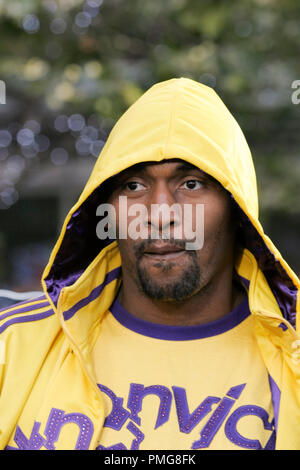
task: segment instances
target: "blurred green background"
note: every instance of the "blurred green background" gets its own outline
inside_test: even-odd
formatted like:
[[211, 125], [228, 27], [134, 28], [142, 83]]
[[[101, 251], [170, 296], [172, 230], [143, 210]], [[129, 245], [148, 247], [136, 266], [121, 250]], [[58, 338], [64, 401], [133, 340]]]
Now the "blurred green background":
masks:
[[293, 82], [300, 79], [300, 4], [298, 0], [246, 0], [239, 2], [204, 0], [1, 0], [0, 5], [0, 77], [2, 88], [0, 111], [0, 286], [17, 290], [40, 289], [40, 276], [59, 233], [63, 219], [79, 195], [113, 125], [123, 112], [148, 88], [156, 82], [175, 77], [185, 76], [211, 86], [218, 92], [241, 126], [251, 149], [257, 173], [262, 223], [266, 232], [295, 271], [300, 272], [299, 236], [300, 164], [300, 97], [293, 103]]

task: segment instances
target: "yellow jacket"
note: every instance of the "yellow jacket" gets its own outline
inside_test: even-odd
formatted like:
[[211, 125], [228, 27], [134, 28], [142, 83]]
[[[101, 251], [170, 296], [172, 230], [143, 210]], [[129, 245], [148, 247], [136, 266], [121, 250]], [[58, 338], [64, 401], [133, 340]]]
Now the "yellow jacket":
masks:
[[90, 177], [78, 201], [69, 212], [42, 278], [44, 294], [41, 298], [15, 305], [0, 312], [0, 350], [6, 354], [0, 360], [0, 448], [39, 449], [96, 449], [105, 417], [101, 392], [97, 386], [91, 360], [91, 350], [101, 329], [101, 319], [113, 301], [121, 281], [121, 263], [116, 241], [99, 240], [96, 235], [96, 209], [99, 204], [99, 188], [106, 179], [137, 163], [174, 158], [180, 158], [195, 165], [218, 180], [231, 194], [241, 210], [245, 244], [238, 257], [236, 267], [238, 273], [249, 281], [249, 307], [255, 318], [255, 330], [260, 350], [267, 369], [272, 379], [272, 392], [277, 434], [276, 449], [300, 449], [300, 391], [299, 280], [264, 232], [258, 218], [258, 203], [255, 173], [250, 152], [240, 127], [213, 89], [185, 78], [167, 80], [153, 86], [125, 112], [113, 129], [98, 159]]

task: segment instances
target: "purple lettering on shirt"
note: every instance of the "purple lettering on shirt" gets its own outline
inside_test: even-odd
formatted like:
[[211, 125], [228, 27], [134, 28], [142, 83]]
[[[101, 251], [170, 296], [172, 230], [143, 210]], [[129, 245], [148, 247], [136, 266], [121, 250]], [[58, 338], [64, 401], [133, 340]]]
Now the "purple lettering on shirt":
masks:
[[139, 425], [141, 424], [141, 420], [138, 414], [142, 408], [142, 402], [144, 397], [152, 394], [157, 396], [160, 398], [160, 402], [158, 414], [155, 426], [155, 430], [156, 429], [167, 421], [168, 421], [169, 417], [172, 399], [172, 395], [169, 389], [161, 385], [156, 385], [145, 387], [141, 384], [131, 383], [130, 386], [130, 390], [128, 398], [127, 408], [131, 410], [130, 419]]
[[212, 396], [207, 397], [194, 411], [193, 413], [190, 413], [187, 401], [186, 392], [184, 388], [174, 386], [172, 387], [174, 394], [177, 414], [179, 426], [180, 431], [184, 433], [190, 433], [195, 426], [211, 411], [212, 405], [219, 402], [220, 398]]
[[79, 429], [79, 435], [76, 443], [75, 450], [88, 450], [91, 439], [93, 435], [93, 430], [94, 430], [92, 421], [88, 417], [83, 414], [79, 413], [75, 413], [65, 414], [63, 410], [52, 408], [47, 423], [44, 434], [47, 436], [47, 442], [43, 445], [49, 450], [54, 450], [55, 448], [54, 444], [57, 440], [63, 426], [69, 423], [74, 423], [78, 425]]
[[253, 439], [249, 439], [241, 435], [237, 430], [237, 424], [239, 420], [245, 416], [254, 415], [258, 417], [262, 420], [265, 430], [273, 430], [273, 422], [268, 421], [269, 417], [268, 413], [262, 408], [258, 406], [254, 405], [246, 405], [240, 407], [234, 411], [228, 419], [225, 425], [225, 433], [228, 439], [232, 442], [240, 447], [259, 450], [263, 448], [259, 440]]
[[212, 441], [215, 435], [224, 421], [235, 401], [240, 395], [246, 384], [242, 384], [231, 388], [227, 393], [228, 396], [235, 397], [233, 398], [224, 397], [221, 402], [212, 415], [209, 420], [202, 429], [200, 433], [200, 439], [192, 444], [192, 449], [207, 448]]
[[107, 387], [99, 383], [98, 386], [102, 392], [103, 392], [111, 399], [112, 403], [112, 410], [110, 414], [106, 418], [104, 424], [105, 427], [109, 427], [116, 430], [120, 430], [126, 421], [130, 414], [123, 406], [123, 398], [116, 396], [114, 392]]
[[140, 443], [144, 440], [145, 435], [142, 433], [140, 429], [139, 429], [130, 421], [127, 426], [127, 429], [137, 438], [132, 441], [132, 442], [130, 450], [138, 450], [139, 448]]
[[7, 446], [6, 449], [11, 450], [40, 450], [44, 444], [45, 440], [39, 433], [40, 423], [38, 422], [34, 422], [33, 428], [29, 439], [28, 440], [18, 425], [16, 428], [14, 439], [18, 447], [16, 448], [12, 446]]

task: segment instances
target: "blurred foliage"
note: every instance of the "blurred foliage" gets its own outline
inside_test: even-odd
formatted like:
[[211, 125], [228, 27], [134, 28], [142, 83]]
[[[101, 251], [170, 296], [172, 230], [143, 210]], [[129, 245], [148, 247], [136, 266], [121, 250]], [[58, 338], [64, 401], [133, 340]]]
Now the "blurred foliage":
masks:
[[[8, 207], [16, 201], [18, 184], [32, 168], [41, 168], [43, 164], [63, 165], [72, 159], [82, 159], [97, 155], [115, 121], [146, 89], [156, 82], [179, 76], [189, 77], [215, 88], [242, 127], [252, 151], [257, 172], [263, 218], [269, 222], [273, 210], [299, 219], [300, 133], [300, 106], [292, 103], [292, 82], [300, 78], [299, 52], [300, 48], [300, 4], [298, 0], [245, 0], [241, 2], [229, 2], [225, 0], [85, 0], [1, 0], [0, 5], [1, 39], [0, 48], [0, 77], [7, 86], [7, 101], [5, 106], [0, 106], [0, 129], [8, 131], [11, 135], [0, 133], [0, 206]], [[19, 133], [29, 128], [29, 134]]]

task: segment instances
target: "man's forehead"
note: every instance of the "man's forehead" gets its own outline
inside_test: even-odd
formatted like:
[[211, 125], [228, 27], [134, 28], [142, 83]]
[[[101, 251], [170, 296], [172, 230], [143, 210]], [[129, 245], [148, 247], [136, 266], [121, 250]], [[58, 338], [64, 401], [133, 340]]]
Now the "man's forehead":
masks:
[[153, 161], [142, 162], [129, 167], [120, 173], [120, 175], [134, 174], [146, 172], [150, 170], [154, 167], [155, 168], [163, 166], [170, 168], [175, 172], [185, 171], [192, 170], [198, 170], [204, 174], [204, 172], [200, 169], [194, 165], [184, 160], [180, 159], [170, 159], [164, 160], [159, 162]]

